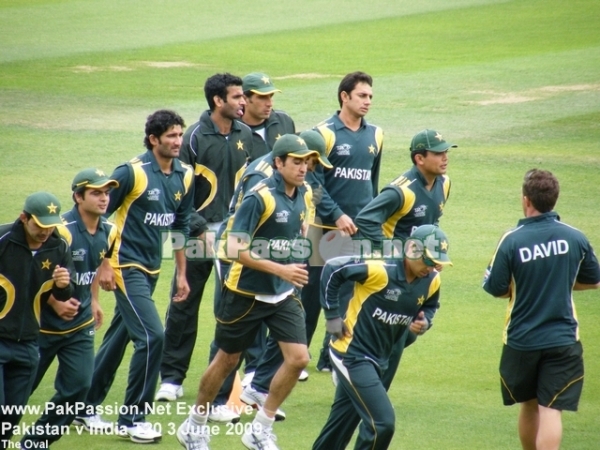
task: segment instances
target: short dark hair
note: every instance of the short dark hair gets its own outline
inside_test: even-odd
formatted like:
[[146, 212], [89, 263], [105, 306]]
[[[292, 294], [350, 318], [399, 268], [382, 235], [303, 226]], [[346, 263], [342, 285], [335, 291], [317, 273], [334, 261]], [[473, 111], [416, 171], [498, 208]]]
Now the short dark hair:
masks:
[[149, 137], [153, 135], [158, 138], [173, 126], [175, 125], [179, 125], [183, 128], [185, 127], [185, 123], [182, 117], [172, 110], [159, 110], [148, 116], [145, 126], [145, 132], [144, 145], [148, 150], [152, 150], [152, 145], [150, 142]]
[[423, 157], [427, 157], [427, 154], [428, 150], [426, 150], [422, 149], [424, 150], [419, 150], [411, 151], [410, 154], [413, 165], [416, 165], [416, 161], [415, 156], [418, 155], [422, 155]]
[[285, 165], [285, 163], [288, 157], [288, 153], [284, 155], [278, 156], [274, 158], [273, 157], [272, 168], [275, 170], [277, 170], [276, 161], [275, 163], [275, 158], [279, 158], [280, 159], [282, 164]]
[[210, 110], [214, 111], [216, 105], [214, 101], [214, 96], [220, 97], [223, 101], [227, 101], [227, 91], [229, 86], [242, 86], [243, 84], [242, 79], [229, 73], [214, 74], [206, 80], [204, 87], [205, 96]]
[[556, 177], [550, 171], [535, 169], [530, 169], [525, 175], [522, 190], [523, 195], [528, 198], [534, 208], [541, 213], [552, 211], [558, 199], [559, 193], [559, 183]]
[[355, 89], [358, 83], [365, 83], [372, 87], [373, 83], [372, 77], [365, 73], [360, 71], [356, 71], [348, 74], [342, 79], [338, 88], [338, 101], [341, 108], [342, 104], [342, 100], [341, 96], [342, 92], [346, 92], [350, 96], [351, 91]]

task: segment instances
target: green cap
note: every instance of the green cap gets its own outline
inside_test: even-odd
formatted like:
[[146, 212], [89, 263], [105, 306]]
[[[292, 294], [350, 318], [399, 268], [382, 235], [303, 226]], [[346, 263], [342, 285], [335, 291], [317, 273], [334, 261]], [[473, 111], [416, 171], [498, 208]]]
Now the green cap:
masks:
[[[438, 227], [434, 225], [422, 225], [414, 230], [410, 235], [411, 241], [413, 240], [417, 243], [418, 247], [417, 250], [422, 252], [423, 256], [437, 264], [444, 265], [452, 265], [447, 253], [449, 246], [448, 239], [445, 233]], [[422, 246], [419, 246], [420, 242]]]
[[72, 187], [73, 192], [89, 188], [102, 188], [107, 186], [118, 187], [119, 183], [115, 180], [110, 179], [103, 171], [95, 168], [88, 168], [77, 173], [73, 180]]
[[410, 147], [410, 152], [425, 150], [435, 152], [442, 152], [447, 151], [450, 147], [455, 148], [459, 146], [445, 141], [440, 133], [434, 130], [429, 129], [425, 129], [416, 134], [412, 139]]
[[251, 73], [247, 75], [243, 78], [243, 83], [242, 88], [244, 92], [249, 91], [259, 95], [268, 95], [281, 91], [274, 86], [272, 82], [270, 77], [263, 73]]
[[31, 215], [37, 225], [42, 228], [50, 228], [62, 224], [60, 216], [61, 206], [57, 197], [50, 193], [46, 192], [37, 192], [27, 197], [23, 210]]
[[298, 135], [305, 141], [307, 146], [310, 150], [314, 150], [318, 152], [318, 158], [320, 163], [326, 168], [331, 169], [333, 166], [325, 155], [326, 149], [325, 143], [324, 139], [320, 133], [314, 130], [305, 130]]
[[318, 157], [319, 155], [316, 150], [309, 150], [304, 140], [300, 136], [293, 134], [286, 134], [277, 139], [274, 145], [271, 153], [273, 158], [287, 155], [292, 157], [305, 158], [312, 154]]

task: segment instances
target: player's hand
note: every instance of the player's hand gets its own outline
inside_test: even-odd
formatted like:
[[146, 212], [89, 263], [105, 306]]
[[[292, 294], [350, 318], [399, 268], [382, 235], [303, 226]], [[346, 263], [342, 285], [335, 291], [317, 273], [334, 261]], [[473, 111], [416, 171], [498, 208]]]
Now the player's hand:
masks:
[[350, 236], [354, 235], [358, 230], [351, 218], [348, 215], [344, 214], [337, 219], [335, 223], [337, 228], [343, 233]]
[[300, 288], [308, 283], [308, 272], [306, 269], [306, 264], [301, 264], [293, 263], [295, 264], [290, 264], [280, 265], [281, 269], [278, 271], [277, 275], [284, 280], [291, 283], [296, 287]]
[[189, 284], [188, 283], [185, 274], [179, 275], [178, 273], [177, 278], [177, 291], [175, 295], [172, 299], [175, 302], [180, 302], [186, 300], [190, 292]]
[[419, 335], [423, 335], [427, 331], [429, 327], [429, 322], [425, 316], [423, 311], [420, 311], [416, 317], [413, 320], [408, 329], [415, 334]]
[[66, 321], [70, 321], [74, 319], [77, 314], [79, 309], [80, 303], [77, 299], [71, 298], [65, 301], [59, 301], [54, 298], [51, 294], [47, 302], [53, 309], [60, 318]]
[[342, 339], [345, 336], [351, 336], [351, 334], [347, 327], [342, 318], [338, 317], [339, 318], [329, 319], [326, 322], [326, 330], [329, 334], [334, 336], [338, 339]]
[[69, 272], [67, 268], [60, 267], [59, 265], [56, 265], [52, 275], [53, 280], [56, 287], [62, 289], [67, 287], [70, 283], [70, 276]]
[[97, 330], [102, 327], [104, 314], [102, 310], [98, 300], [97, 299], [93, 299], [91, 303], [91, 308], [93, 317], [95, 322], [94, 329]]
[[100, 288], [106, 291], [114, 291], [116, 288], [116, 281], [115, 274], [114, 270], [107, 260], [103, 260], [101, 264], [97, 270], [96, 277], [98, 280], [98, 284]]

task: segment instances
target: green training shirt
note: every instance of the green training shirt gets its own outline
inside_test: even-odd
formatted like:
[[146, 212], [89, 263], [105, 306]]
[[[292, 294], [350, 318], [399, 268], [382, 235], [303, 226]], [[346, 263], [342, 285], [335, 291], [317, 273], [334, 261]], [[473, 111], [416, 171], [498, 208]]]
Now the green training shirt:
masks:
[[334, 168], [324, 171], [324, 185], [326, 192], [338, 206], [331, 216], [322, 218], [325, 225], [333, 226], [335, 221], [343, 214], [347, 214], [350, 218], [354, 219], [362, 208], [368, 204], [377, 194], [382, 150], [383, 146], [383, 132], [381, 128], [367, 123], [365, 119], [361, 119], [361, 125], [357, 131], [352, 131], [339, 119], [338, 112], [316, 127], [326, 141], [326, 155]]
[[91, 307], [91, 286], [96, 274], [97, 269], [102, 261], [114, 244], [117, 234], [117, 229], [115, 225], [109, 222], [104, 218], [100, 218], [98, 226], [93, 235], [89, 233], [82, 219], [76, 204], [71, 210], [62, 215], [63, 225], [58, 227], [59, 232], [69, 245], [75, 271], [76, 283], [74, 292], [72, 296], [80, 302], [78, 313], [73, 320], [67, 321], [58, 316], [52, 307], [45, 303], [42, 308], [40, 331], [43, 335], [61, 335], [71, 333], [94, 323]]
[[[289, 263], [305, 259], [300, 256], [311, 249], [296, 247], [299, 241], [301, 226], [309, 213], [312, 201], [310, 187], [305, 184], [297, 188], [293, 198], [287, 197], [283, 179], [278, 171], [274, 171], [273, 175], [249, 190], [235, 214], [231, 228], [226, 231], [225, 236], [230, 232], [243, 233], [251, 238], [249, 244], [251, 249], [262, 258], [273, 260], [282, 263]], [[246, 267], [234, 259], [225, 282], [226, 286], [231, 290], [248, 296], [263, 295], [279, 295], [295, 287], [277, 276]]]
[[151, 150], [116, 168], [111, 178], [119, 182], [119, 187], [111, 189], [107, 217], [114, 212], [114, 222], [119, 231], [111, 258], [111, 266], [116, 267], [136, 267], [147, 272], [156, 274], [160, 271], [162, 246], [167, 231], [176, 230], [189, 237], [189, 222], [193, 204], [193, 168], [173, 158], [171, 174], [166, 175], [162, 172]]
[[[0, 338], [12, 341], [28, 341], [37, 340], [39, 333], [39, 323], [42, 304], [46, 302], [51, 292], [57, 300], [65, 301], [72, 297], [75, 284], [75, 271], [67, 243], [55, 229], [39, 249], [32, 251], [27, 242], [23, 223], [18, 219], [12, 224], [0, 225]], [[53, 272], [57, 265], [68, 269], [71, 277], [71, 283], [65, 288], [57, 288], [52, 278]]]
[[407, 239], [415, 228], [427, 224], [437, 225], [443, 213], [444, 207], [449, 196], [451, 184], [449, 177], [442, 175], [437, 176], [431, 190], [426, 189], [427, 182], [419, 170], [415, 166], [383, 188], [379, 195], [372, 200], [358, 215], [355, 220], [355, 224], [359, 228], [360, 236], [369, 239], [375, 247], [380, 248], [384, 239]]
[[579, 327], [572, 292], [573, 283], [596, 284], [600, 281], [600, 270], [598, 261], [589, 242], [582, 232], [560, 221], [556, 212], [548, 212], [538, 216], [521, 219], [516, 227], [502, 236], [486, 272], [483, 285], [485, 291], [495, 296], [501, 296], [510, 292], [503, 337], [503, 343], [521, 352], [571, 345], [579, 340]]
[[416, 278], [410, 284], [406, 279], [404, 267], [401, 261], [392, 261], [374, 260], [364, 261], [350, 257], [338, 257], [326, 262], [321, 278], [321, 304], [327, 319], [340, 317], [338, 296], [341, 285], [347, 282], [354, 282], [354, 289], [343, 321], [351, 334], [340, 339], [333, 338], [330, 345], [333, 350], [345, 359], [371, 359], [382, 371], [387, 368], [389, 356], [395, 343], [401, 338], [419, 312], [423, 311], [430, 325], [439, 306], [440, 288], [440, 274], [435, 271], [422, 278]]
[[198, 122], [189, 127], [185, 133], [179, 159], [195, 168], [195, 183], [194, 208], [209, 222], [213, 223], [223, 221], [227, 215], [229, 203], [232, 197], [237, 179], [242, 173], [253, 146], [253, 137], [252, 132], [248, 126], [237, 120], [233, 120], [230, 133], [226, 135], [221, 134], [218, 127], [211, 119], [211, 110], [203, 112]]

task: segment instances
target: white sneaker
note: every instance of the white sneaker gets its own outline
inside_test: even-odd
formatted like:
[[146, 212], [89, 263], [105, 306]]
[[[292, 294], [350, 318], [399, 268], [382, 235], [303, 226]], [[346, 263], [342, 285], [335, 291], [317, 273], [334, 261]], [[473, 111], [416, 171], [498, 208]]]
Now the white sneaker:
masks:
[[241, 381], [241, 385], [243, 388], [250, 385], [250, 383], [251, 383], [255, 373], [256, 372], [252, 371], [245, 374], [244, 378]]
[[113, 423], [103, 421], [100, 415], [93, 415], [91, 416], [78, 416], [73, 420], [72, 424], [76, 426], [83, 426], [85, 430], [91, 433], [101, 433], [106, 432], [113, 429], [114, 425]]
[[246, 448], [256, 450], [280, 450], [275, 443], [277, 439], [273, 433], [271, 427], [263, 427], [259, 424], [253, 423], [251, 428], [250, 428], [242, 435], [242, 442]]
[[236, 423], [240, 421], [240, 415], [235, 412], [226, 405], [211, 405], [210, 412], [208, 416], [208, 421], [212, 422], [227, 423]]
[[[249, 385], [245, 387], [240, 395], [240, 400], [250, 406], [257, 409], [262, 408], [268, 395], [256, 390]], [[282, 421], [286, 419], [286, 415], [281, 409], [277, 409], [275, 416], [275, 421]]]
[[161, 383], [160, 387], [155, 396], [154, 401], [174, 401], [183, 396], [183, 390], [182, 386], [170, 383]]
[[209, 450], [208, 442], [210, 441], [209, 428], [206, 426], [195, 426], [190, 423], [188, 418], [178, 427], [176, 435], [178, 442], [187, 450]]
[[154, 430], [151, 423], [145, 422], [140, 422], [135, 424], [131, 427], [122, 427], [121, 437], [128, 438], [134, 443], [145, 444], [155, 443], [161, 440], [162, 434]]
[[302, 370], [298, 378], [298, 381], [303, 382], [309, 379], [309, 374], [306, 370]]

